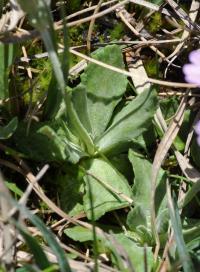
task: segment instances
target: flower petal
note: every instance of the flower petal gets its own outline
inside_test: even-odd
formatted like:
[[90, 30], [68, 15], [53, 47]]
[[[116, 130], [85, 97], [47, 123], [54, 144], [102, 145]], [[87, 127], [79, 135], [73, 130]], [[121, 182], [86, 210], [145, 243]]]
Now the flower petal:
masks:
[[200, 62], [198, 65], [192, 64], [185, 64], [183, 67], [183, 71], [185, 75], [185, 79], [187, 82], [192, 83], [198, 84], [199, 87], [200, 85]]
[[200, 136], [197, 137], [197, 142], [200, 147]]
[[185, 64], [183, 67], [183, 72], [186, 74], [191, 74], [200, 75], [200, 63], [199, 65], [189, 64]]
[[189, 76], [185, 76], [185, 80], [190, 83], [198, 85], [200, 88], [200, 75], [198, 79], [197, 77], [192, 75], [187, 75]]
[[196, 134], [200, 136], [200, 120], [196, 123], [195, 128], [195, 130]]
[[192, 51], [189, 56], [189, 58], [190, 62], [194, 64], [198, 64], [199, 66], [200, 62], [200, 50], [194, 50], [196, 51]]

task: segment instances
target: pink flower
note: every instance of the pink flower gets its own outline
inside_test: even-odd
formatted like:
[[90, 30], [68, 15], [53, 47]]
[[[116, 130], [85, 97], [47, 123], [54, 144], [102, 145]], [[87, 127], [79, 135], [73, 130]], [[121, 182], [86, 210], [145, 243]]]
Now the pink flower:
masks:
[[[185, 79], [187, 82], [197, 84], [200, 88], [200, 50], [194, 50], [196, 51], [192, 51], [189, 56], [189, 59], [191, 63], [183, 65], [183, 72], [185, 75]], [[195, 127], [195, 131], [197, 135], [197, 142], [200, 147], [200, 120], [196, 123]]]
[[185, 79], [187, 82], [197, 84], [200, 88], [200, 50], [194, 50], [196, 51], [192, 51], [189, 56], [189, 59], [191, 63], [187, 64], [186, 63], [183, 67], [183, 71], [185, 75]]
[[196, 123], [195, 129], [196, 135], [197, 133], [197, 142], [200, 147], [200, 120]]

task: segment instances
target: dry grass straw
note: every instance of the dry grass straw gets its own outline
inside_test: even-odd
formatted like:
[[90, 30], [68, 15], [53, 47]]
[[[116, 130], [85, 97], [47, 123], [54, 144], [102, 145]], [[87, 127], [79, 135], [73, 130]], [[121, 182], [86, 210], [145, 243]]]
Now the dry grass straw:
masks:
[[[153, 11], [159, 11], [165, 15], [169, 16], [171, 14], [166, 7], [161, 9], [157, 5], [141, 0], [125, 0], [120, 2], [113, 0], [104, 3], [100, 0], [98, 4], [75, 13], [68, 16], [68, 27], [78, 26], [85, 23], [90, 22], [87, 43], [89, 53], [91, 49], [91, 34], [94, 26], [95, 20], [116, 11], [119, 18], [132, 32], [140, 41], [127, 41], [128, 45], [135, 44], [147, 47], [154, 51], [160, 59], [160, 62], [167, 62], [168, 64], [165, 74], [167, 75], [168, 70], [178, 56], [189, 41], [192, 31], [199, 31], [199, 27], [196, 21], [198, 10], [200, 6], [199, 2], [194, 0], [192, 1], [189, 15], [185, 14], [181, 8], [172, 0], [167, 0], [168, 4], [173, 8], [177, 16], [183, 21], [185, 28], [181, 30], [176, 29], [183, 32], [181, 38], [177, 38], [162, 40], [147, 40], [138, 29], [136, 25], [132, 25], [129, 20], [130, 16], [125, 9], [125, 4], [129, 3], [133, 5], [139, 5]], [[151, 205], [152, 211], [152, 225], [154, 229], [157, 245], [155, 253], [155, 258], [157, 258], [160, 244], [156, 228], [156, 217], [154, 203], [157, 175], [171, 147], [174, 150], [173, 142], [179, 131], [183, 120], [185, 111], [187, 107], [188, 95], [190, 89], [198, 87], [194, 84], [190, 84], [177, 82], [172, 82], [165, 80], [150, 78], [144, 73], [145, 77], [142, 83], [144, 87], [154, 84], [167, 87], [171, 90], [171, 88], [183, 89], [186, 88], [187, 90], [173, 119], [168, 128], [160, 110], [157, 112], [156, 119], [163, 131], [163, 137], [156, 150], [153, 164], [151, 181], [152, 185], [152, 201]], [[47, 168], [44, 168], [40, 178], [35, 176], [24, 160], [22, 160], [15, 155], [14, 158], [18, 165], [1, 159], [0, 162], [3, 165], [21, 173], [26, 179], [29, 185], [21, 201], [25, 204], [33, 188], [37, 195], [50, 209], [61, 217], [63, 221], [82, 226], [88, 229], [92, 229], [91, 225], [76, 218], [71, 217], [58, 207], [53, 201], [48, 198], [37, 181], [44, 175]], [[132, 72], [137, 73], [137, 64], [133, 70], [128, 71], [117, 68], [92, 58], [82, 53], [78, 52], [78, 49], [70, 48], [69, 52], [85, 60], [83, 63], [83, 68], [79, 69], [78, 74], [87, 64], [87, 62], [91, 62], [111, 70], [125, 75], [133, 79], [133, 84], [137, 83]], [[21, 29], [17, 28], [15, 32], [7, 33], [7, 35], [2, 35], [0, 39], [3, 42], [16, 42], [28, 40], [39, 37], [39, 33], [34, 30], [27, 31], [26, 29]], [[175, 150], [175, 154], [178, 162], [186, 177], [192, 179], [192, 177], [187, 175], [186, 170], [190, 167], [195, 171], [187, 160], [188, 151], [193, 131], [188, 137], [187, 146], [185, 152], [186, 156], [184, 157]], [[167, 271], [168, 267], [167, 253], [173, 241], [173, 236], [171, 232], [163, 254], [163, 261], [158, 271]], [[174, 50], [167, 56], [162, 51], [162, 45], [159, 49], [155, 46], [168, 43], [178, 43]], [[6, 249], [10, 246], [11, 236], [4, 225]], [[11, 212], [5, 201], [1, 206], [3, 214]], [[57, 21], [54, 25], [56, 32], [63, 28], [62, 21]], [[3, 179], [0, 177], [0, 182], [1, 192], [8, 194], [7, 190], [3, 184]], [[0, 149], [4, 151], [8, 148], [0, 143]], [[30, 79], [32, 76], [30, 66], [27, 69]], [[97, 228], [98, 235], [104, 235], [102, 231]], [[91, 11], [94, 12], [91, 16], [83, 16]], [[7, 256], [7, 263], [11, 262], [11, 256]], [[131, 199], [127, 199], [127, 197], [123, 196], [129, 203], [133, 203]], [[82, 16], [82, 18], [77, 20], [71, 21], [78, 16]], [[199, 179], [200, 175], [197, 171], [194, 175]], [[25, 56], [24, 60], [29, 58], [24, 49]], [[23, 259], [27, 259], [26, 253], [24, 253]], [[185, 198], [182, 193], [180, 199]], [[141, 66], [143, 60], [139, 59]], [[64, 248], [70, 252], [70, 248]], [[79, 254], [80, 257], [84, 258], [86, 257]], [[100, 10], [101, 6], [105, 9]], [[112, 187], [108, 189], [114, 190]]]

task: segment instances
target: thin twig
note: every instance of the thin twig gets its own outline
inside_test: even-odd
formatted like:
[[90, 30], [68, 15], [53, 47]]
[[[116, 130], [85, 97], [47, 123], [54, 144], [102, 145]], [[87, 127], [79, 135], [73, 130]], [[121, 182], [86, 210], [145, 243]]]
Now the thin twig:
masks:
[[[30, 183], [32, 184], [29, 184], [26, 190], [21, 198], [20, 197], [19, 203], [25, 205], [27, 202], [28, 198], [30, 195], [33, 189], [33, 187], [34, 183]], [[39, 181], [43, 176], [46, 172], [48, 170], [49, 166], [47, 163], [46, 166], [45, 164], [43, 168], [42, 166], [42, 168], [38, 173], [35, 178], [35, 183]]]
[[[120, 7], [130, 2], [128, 1], [130, 0], [123, 0], [123, 1], [117, 4], [112, 6], [112, 7], [106, 9], [94, 15], [89, 16], [82, 19], [67, 23], [67, 26], [70, 27], [75, 26], [88, 22], [92, 19], [96, 19], [101, 17], [105, 15], [110, 13]], [[55, 22], [55, 29], [58, 30], [62, 28], [64, 27], [61, 25], [57, 25]]]
[[[86, 40], [87, 44], [87, 48], [89, 54], [91, 50], [91, 41], [92, 33], [95, 22], [95, 18], [93, 17], [90, 22], [89, 29], [88, 28], [87, 42]], [[94, 15], [97, 14], [100, 8], [101, 8], [102, 2], [105, 0], [99, 0], [98, 4], [95, 9], [94, 12], [93, 16]]]

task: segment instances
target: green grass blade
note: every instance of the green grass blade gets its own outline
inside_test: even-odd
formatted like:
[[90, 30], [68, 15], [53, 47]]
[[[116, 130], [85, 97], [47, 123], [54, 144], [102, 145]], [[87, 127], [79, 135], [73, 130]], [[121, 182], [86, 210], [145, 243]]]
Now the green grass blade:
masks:
[[178, 207], [171, 195], [170, 188], [168, 184], [167, 188], [168, 202], [169, 210], [171, 221], [172, 227], [174, 232], [174, 236], [177, 246], [177, 250], [179, 255], [180, 261], [183, 267], [184, 272], [191, 272], [195, 271], [189, 254], [186, 248], [185, 242], [183, 238], [182, 227], [181, 221], [179, 213]]
[[[49, 86], [46, 103], [45, 104], [44, 115], [46, 119], [51, 119], [55, 117], [61, 104], [63, 100], [63, 96], [60, 91], [59, 91], [57, 82], [55, 76], [53, 75]], [[62, 58], [61, 62], [62, 62], [61, 66], [64, 77], [65, 83], [67, 85], [68, 74], [69, 64], [69, 55], [68, 46], [69, 48], [68, 39], [68, 33], [67, 28], [65, 23], [64, 22], [63, 32], [64, 50], [62, 54]], [[65, 13], [62, 6], [61, 7], [61, 17], [64, 21], [65, 15]]]
[[59, 271], [64, 272], [71, 272], [71, 269], [69, 265], [64, 251], [60, 246], [56, 240], [55, 236], [54, 235], [39, 218], [33, 214], [28, 210], [25, 207], [21, 206], [18, 205], [20, 211], [22, 211], [31, 222], [39, 229], [42, 234], [44, 239], [45, 239], [57, 258], [59, 266]]
[[15, 196], [17, 196], [21, 197], [23, 195], [23, 191], [15, 184], [17, 183], [10, 182], [6, 181], [8, 182], [5, 182], [5, 184], [9, 190], [15, 194]]
[[47, 98], [44, 107], [43, 114], [44, 120], [50, 120], [55, 118], [61, 103], [63, 99], [63, 97], [61, 93], [58, 88], [57, 82], [55, 77], [53, 73], [52, 76], [49, 86], [48, 85]]
[[20, 223], [16, 222], [14, 222], [15, 225], [25, 240], [32, 253], [34, 256], [36, 263], [40, 269], [45, 269], [49, 267], [51, 265], [48, 260], [46, 255], [39, 244], [38, 243], [35, 238], [32, 237], [28, 232]]
[[48, 29], [45, 29], [41, 34], [43, 40], [45, 44], [45, 46], [48, 52], [50, 60], [51, 60], [53, 70], [59, 86], [60, 90], [62, 93], [63, 97], [65, 97], [65, 83], [64, 76], [62, 70], [60, 61], [59, 61], [57, 53], [53, 43], [52, 37]]
[[0, 60], [1, 58], [0, 67], [0, 99], [4, 99], [9, 97], [8, 79], [9, 73], [9, 68], [12, 64], [15, 57], [17, 53], [18, 46], [14, 44], [0, 44]]

